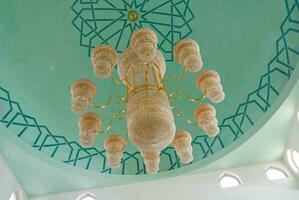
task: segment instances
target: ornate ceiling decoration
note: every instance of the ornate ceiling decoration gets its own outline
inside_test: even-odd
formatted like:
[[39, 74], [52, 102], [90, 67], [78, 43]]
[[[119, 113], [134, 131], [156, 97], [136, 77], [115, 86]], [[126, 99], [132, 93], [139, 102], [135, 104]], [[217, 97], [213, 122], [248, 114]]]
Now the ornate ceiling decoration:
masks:
[[[287, 0], [283, 9], [284, 13], [280, 26], [277, 29], [278, 36], [276, 41], [273, 41], [273, 56], [264, 67], [264, 73], [261, 73], [258, 82], [253, 82], [255, 90], [245, 91], [246, 98], [237, 105], [235, 105], [236, 109], [232, 110], [230, 114], [221, 118], [219, 122], [220, 135], [212, 139], [201, 133], [196, 133], [192, 135], [192, 147], [194, 150], [194, 162], [199, 162], [209, 157], [216, 156], [221, 150], [238, 141], [246, 135], [248, 130], [256, 125], [258, 121], [269, 109], [277, 97], [279, 96], [287, 82], [298, 65], [299, 57], [299, 50], [298, 43], [294, 42], [298, 37], [298, 20], [299, 7], [297, 0]], [[111, 43], [120, 53], [129, 45], [115, 42], [121, 37], [120, 41], [129, 41], [124, 39], [132, 33], [137, 26], [138, 19], [141, 19], [142, 14], [138, 9], [144, 8], [149, 11], [155, 8], [150, 14], [152, 16], [158, 14], [161, 20], [164, 15], [176, 22], [183, 21], [187, 22], [177, 24], [172, 27], [163, 23], [158, 26], [159, 21], [155, 20], [157, 24], [152, 25], [160, 31], [158, 37], [160, 41], [166, 40], [159, 48], [170, 62], [174, 59], [171, 55], [174, 44], [180, 39], [182, 39], [192, 33], [191, 22], [194, 17], [190, 9], [190, 1], [176, 1], [181, 5], [169, 6], [175, 10], [171, 18], [171, 10], [161, 11], [160, 9], [167, 9], [166, 3], [170, 1], [145, 1], [144, 7], [141, 6], [137, 9], [130, 9], [130, 5], [140, 5], [139, 1], [132, 1], [134, 4], [124, 2], [113, 5], [108, 5], [108, 1], [94, 1], [77, 0], [71, 7], [72, 11], [75, 15], [72, 25], [78, 30], [78, 40], [81, 46], [87, 49], [87, 53], [91, 55], [91, 50], [96, 44], [103, 43]], [[20, 99], [15, 97], [15, 92], [1, 84], [0, 89], [0, 123], [14, 132], [18, 138], [22, 139], [38, 151], [67, 164], [84, 168], [88, 170], [95, 170], [103, 173], [120, 174], [142, 174], [146, 173], [140, 153], [137, 151], [128, 150], [124, 152], [120, 170], [113, 170], [106, 166], [105, 148], [84, 148], [79, 143], [72, 139], [53, 130], [43, 123], [33, 114], [23, 111], [23, 103]], [[121, 10], [118, 16], [112, 18], [117, 19], [123, 15], [127, 22], [123, 21], [121, 25], [117, 25], [110, 29], [110, 33], [117, 33], [110, 38], [104, 34], [105, 30], [114, 26], [108, 26], [103, 32], [102, 38], [98, 37], [97, 32], [101, 31], [99, 28], [95, 29], [95, 22], [101, 23], [106, 20], [94, 20], [92, 16], [92, 10], [106, 10], [100, 7], [99, 2], [105, 2], [106, 8], [110, 8], [110, 10]], [[180, 163], [178, 156], [175, 152], [178, 147], [168, 147], [161, 151], [161, 158], [164, 171], [176, 169], [185, 166]], [[121, 35], [119, 31], [119, 27], [123, 27], [123, 23], [131, 23], [126, 27], [127, 33]], [[181, 12], [187, 10], [184, 17], [179, 16], [176, 7]], [[152, 27], [150, 17], [145, 15], [148, 22], [146, 26]], [[96, 19], [105, 19], [106, 15], [102, 16], [96, 16]], [[105, 147], [109, 152], [109, 142]]]
[[148, 27], [157, 33], [159, 40], [159, 48], [168, 62], [173, 60], [172, 54], [174, 46], [177, 41], [187, 37], [192, 33], [192, 29], [189, 23], [194, 19], [194, 15], [190, 7], [190, 1], [188, 0], [171, 1], [167, 0], [128, 0], [120, 1], [98, 0], [76, 0], [71, 8], [75, 15], [75, 17], [72, 23], [76, 29], [80, 32], [80, 46], [87, 48], [89, 56], [93, 47], [99, 44], [108, 43], [120, 52], [129, 47], [129, 39], [134, 30], [143, 27]]

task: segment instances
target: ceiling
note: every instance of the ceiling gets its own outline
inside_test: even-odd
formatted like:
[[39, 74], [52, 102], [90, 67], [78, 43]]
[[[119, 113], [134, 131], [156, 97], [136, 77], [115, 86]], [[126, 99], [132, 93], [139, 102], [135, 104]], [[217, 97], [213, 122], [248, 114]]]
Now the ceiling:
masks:
[[[295, 70], [294, 74], [282, 94], [270, 109], [261, 123], [263, 126], [251, 131], [255, 133], [252, 137], [245, 138], [246, 142], [235, 143], [224, 150], [218, 158], [212, 156], [206, 159], [205, 162], [197, 162], [192, 165], [178, 169], [173, 173], [175, 171], [170, 171], [161, 173], [157, 176], [124, 176], [110, 175], [82, 169], [66, 165], [61, 162], [54, 159], [50, 159], [37, 151], [21, 140], [17, 139], [10, 130], [0, 125], [0, 151], [12, 171], [13, 171], [22, 187], [30, 197], [58, 193], [62, 193], [71, 191], [86, 190], [92, 188], [99, 188], [143, 181], [147, 181], [165, 178], [171, 175], [179, 175], [189, 172], [189, 176], [207, 171], [219, 170], [241, 166], [280, 160], [284, 154], [285, 150], [288, 145], [288, 136], [292, 128], [297, 127], [297, 114], [299, 102], [299, 70]], [[288, 98], [283, 102], [285, 95]]]
[[[126, 150], [121, 169], [112, 170], [106, 166], [102, 142], [108, 134], [98, 137], [94, 148], [84, 149], [77, 143], [78, 137], [77, 116], [70, 111], [70, 86], [73, 81], [82, 78], [88, 78], [97, 84], [97, 102], [104, 102], [112, 95], [125, 95], [125, 88], [116, 85], [110, 80], [100, 80], [93, 75], [89, 56], [90, 48], [105, 41], [115, 46], [120, 53], [125, 48], [132, 31], [141, 26], [149, 27], [156, 31], [160, 40], [159, 46], [167, 60], [167, 74], [177, 76], [182, 72], [183, 68], [171, 60], [172, 45], [179, 39], [189, 37], [199, 41], [205, 69], [215, 69], [221, 76], [226, 98], [224, 102], [215, 105], [221, 131], [220, 135], [214, 138], [208, 138], [200, 129], [190, 126], [184, 119], [176, 118], [177, 129], [186, 129], [193, 135], [194, 162], [187, 167], [180, 164], [173, 148], [167, 148], [161, 153], [160, 177], [175, 175], [166, 171], [182, 168], [192, 170], [209, 163], [225, 155], [244, 142], [259, 130], [284, 100], [290, 90], [285, 89], [286, 84], [294, 85], [297, 76], [293, 75], [299, 60], [298, 26], [299, 22], [299, 4], [297, 0], [246, 0], [242, 1], [226, 0], [192, 0], [150, 0], [146, 1], [136, 0], [110, 1], [100, 0], [32, 1], [13, 0], [4, 2], [0, 9], [0, 17], [3, 28], [0, 29], [0, 42], [4, 48], [0, 49], [0, 123], [3, 128], [30, 147], [33, 151], [69, 165], [107, 174], [116, 174], [129, 175], [145, 173], [142, 158], [135, 148], [130, 143]], [[189, 74], [181, 83], [171, 83], [168, 93], [175, 88], [181, 88], [194, 96], [199, 96], [194, 83], [197, 74]], [[193, 109], [198, 105], [185, 100], [173, 104], [183, 109], [188, 118], [192, 118]], [[105, 123], [112, 113], [123, 108], [115, 103], [99, 113]], [[125, 122], [116, 122], [110, 131], [125, 135], [126, 127]], [[131, 10], [136, 10], [140, 16], [139, 22], [133, 23], [127, 20], [127, 13]]]

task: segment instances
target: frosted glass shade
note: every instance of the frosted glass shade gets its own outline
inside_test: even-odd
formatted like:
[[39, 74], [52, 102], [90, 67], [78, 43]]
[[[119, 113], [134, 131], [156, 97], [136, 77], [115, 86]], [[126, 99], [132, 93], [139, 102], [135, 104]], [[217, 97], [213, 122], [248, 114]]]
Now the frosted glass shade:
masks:
[[111, 76], [112, 74], [113, 67], [116, 65], [117, 61], [117, 53], [115, 49], [109, 45], [99, 45], [93, 49], [91, 59], [94, 73], [97, 77], [102, 78], [106, 78]]
[[87, 80], [81, 79], [83, 80], [78, 80], [73, 83], [71, 87], [71, 97], [72, 107], [71, 107], [73, 112], [79, 114], [85, 113], [87, 109], [96, 95], [96, 88], [95, 84], [88, 80]]
[[202, 104], [201, 104], [195, 109], [194, 114], [195, 119], [198, 123], [199, 127], [200, 127], [206, 132], [209, 137], [213, 137], [217, 135], [219, 132], [218, 121], [216, 117], [216, 112], [215, 108], [211, 105], [206, 103]]
[[175, 137], [173, 141], [172, 140], [172, 145], [173, 145], [182, 163], [186, 164], [192, 162], [193, 158], [192, 149], [191, 141], [192, 143], [192, 138], [190, 133], [186, 131], [177, 131], [175, 135]]
[[175, 60], [181, 64], [189, 71], [195, 73], [193, 72], [197, 72], [202, 68], [203, 64], [202, 59], [200, 54], [200, 50], [198, 45], [196, 41], [189, 39], [183, 39], [185, 40], [181, 40], [175, 45], [174, 52], [174, 56]]
[[109, 167], [113, 168], [117, 168], [120, 167], [121, 163], [121, 159], [123, 155], [124, 150], [126, 143], [125, 139], [123, 138], [119, 135], [113, 134], [115, 135], [111, 135], [105, 140], [104, 145], [106, 152], [106, 156], [107, 162]]
[[101, 120], [98, 115], [97, 115], [94, 113], [86, 113], [81, 116], [80, 117], [78, 121], [79, 128], [80, 144], [85, 147], [91, 147], [93, 144], [96, 136], [101, 126]]

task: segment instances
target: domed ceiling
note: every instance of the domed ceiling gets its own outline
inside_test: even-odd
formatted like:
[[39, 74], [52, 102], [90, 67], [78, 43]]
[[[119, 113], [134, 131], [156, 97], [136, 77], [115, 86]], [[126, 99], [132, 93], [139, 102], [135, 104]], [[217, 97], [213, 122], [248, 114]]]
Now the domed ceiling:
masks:
[[[159, 40], [159, 48], [167, 60], [167, 76], [179, 76], [183, 70], [182, 66], [173, 61], [172, 51], [175, 43], [182, 38], [192, 38], [199, 43], [204, 64], [204, 69], [214, 69], [220, 74], [226, 97], [222, 103], [215, 105], [221, 133], [217, 136], [210, 138], [200, 129], [187, 122], [193, 118], [193, 110], [199, 104], [184, 98], [172, 105], [183, 110], [184, 116], [176, 116], [176, 125], [178, 130], [188, 130], [192, 135], [194, 162], [188, 165], [197, 167], [208, 158], [218, 159], [228, 147], [235, 143], [242, 143], [253, 134], [251, 130], [257, 125], [261, 127], [260, 121], [284, 88], [298, 64], [299, 58], [299, 2], [295, 0], [247, 0], [243, 1], [227, 0], [121, 0], [66, 0], [30, 1], [15, 0], [3, 2], [0, 14], [1, 18], [0, 41], [2, 47], [0, 51], [0, 124], [12, 131], [18, 139], [26, 142], [36, 151], [69, 165], [108, 174], [135, 175], [146, 174], [141, 155], [133, 145], [129, 143], [123, 158], [121, 167], [113, 170], [107, 166], [103, 144], [104, 139], [112, 133], [126, 134], [126, 122], [115, 120], [109, 132], [97, 137], [94, 147], [84, 148], [78, 144], [78, 116], [71, 112], [70, 86], [75, 79], [86, 78], [97, 84], [96, 103], [104, 103], [112, 95], [125, 96], [125, 87], [114, 84], [111, 79], [98, 79], [94, 76], [90, 61], [90, 54], [93, 47], [99, 44], [108, 43], [115, 47], [120, 53], [127, 47], [131, 33], [141, 27], [149, 27], [157, 33]], [[185, 167], [179, 160], [173, 147], [168, 147], [161, 152], [160, 173]], [[195, 98], [200, 95], [195, 86], [195, 79], [198, 74], [188, 73], [182, 82], [170, 82], [168, 93], [176, 89], [182, 89]], [[99, 111], [92, 108], [88, 111], [97, 112], [101, 117], [105, 127], [113, 113], [125, 108], [113, 100], [107, 108]]]

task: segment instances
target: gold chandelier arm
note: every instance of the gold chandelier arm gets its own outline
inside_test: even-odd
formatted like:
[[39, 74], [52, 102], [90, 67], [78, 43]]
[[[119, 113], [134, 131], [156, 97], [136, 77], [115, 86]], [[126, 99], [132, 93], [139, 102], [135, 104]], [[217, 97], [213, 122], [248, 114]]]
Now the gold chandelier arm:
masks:
[[188, 71], [186, 67], [182, 73], [181, 71], [181, 74], [177, 77], [169, 75], [167, 75], [165, 76], [165, 80], [171, 80], [175, 82], [179, 82], [183, 80], [185, 78]]
[[124, 150], [126, 147], [129, 141], [128, 132], [126, 132], [125, 139], [125, 144], [122, 150], [124, 153]]
[[[126, 111], [124, 110], [117, 110], [119, 111], [115, 111], [110, 118], [107, 127], [102, 130], [101, 129], [97, 135], [103, 134], [104, 133], [111, 129], [112, 125], [115, 120], [119, 120], [119, 121], [124, 119], [126, 115]], [[123, 115], [119, 116], [117, 115], [121, 114], [123, 113]]]
[[163, 79], [162, 82], [162, 89], [163, 87], [166, 92], [169, 86], [169, 81], [168, 83], [167, 79]]
[[122, 80], [118, 80], [114, 75], [112, 72], [111, 78], [113, 82], [114, 83], [119, 86], [120, 86], [124, 83], [123, 82]]
[[182, 98], [183, 97], [176, 97], [177, 94], [181, 94], [188, 98], [190, 100], [188, 101], [195, 102], [196, 102], [204, 100], [206, 97], [207, 96], [203, 95], [197, 98], [193, 97], [190, 95], [184, 90], [180, 89], [177, 89], [175, 90], [169, 94], [170, 100], [172, 101], [176, 101]]
[[104, 109], [108, 107], [112, 101], [112, 100], [117, 99], [121, 99], [121, 101], [116, 103], [118, 104], [118, 105], [127, 103], [126, 102], [126, 98], [122, 96], [115, 95], [111, 95], [113, 96], [110, 96], [104, 104], [96, 104], [92, 102], [92, 104], [91, 105], [96, 108]]
[[180, 109], [176, 107], [172, 107], [174, 106], [170, 107], [172, 108], [174, 115], [180, 117], [186, 121], [187, 123], [192, 125], [197, 128], [199, 127], [197, 123], [196, 123], [192, 120], [186, 117], [183, 111]]
[[177, 77], [169, 75], [166, 75], [164, 78], [162, 82], [162, 86], [166, 91], [169, 85], [169, 81], [171, 80], [175, 82], [176, 83], [182, 81], [185, 77], [188, 71], [186, 67], [182, 73], [181, 71], [181, 74]]
[[129, 138], [128, 133], [127, 131], [125, 137], [126, 145], [127, 145], [129, 141]]

